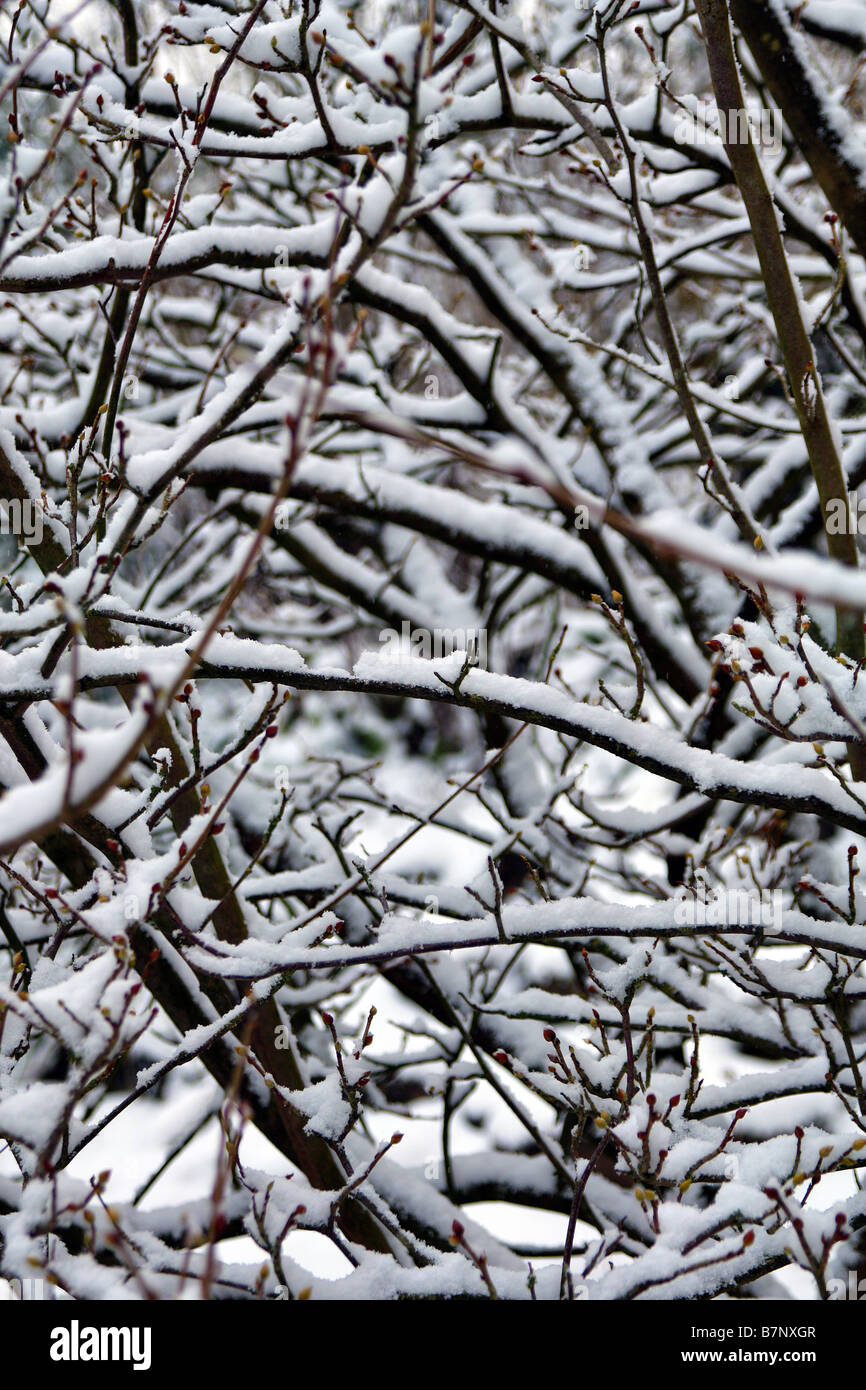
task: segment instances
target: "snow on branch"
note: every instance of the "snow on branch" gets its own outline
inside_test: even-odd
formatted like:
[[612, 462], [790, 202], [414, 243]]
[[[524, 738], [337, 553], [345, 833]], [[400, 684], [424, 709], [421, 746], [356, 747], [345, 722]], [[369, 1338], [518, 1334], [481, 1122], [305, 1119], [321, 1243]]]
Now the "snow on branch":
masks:
[[843, 1298], [866, 1270], [866, 892], [859, 883], [866, 844], [866, 577], [866, 325], [859, 114], [866, 96], [853, 7], [769, 0], [528, 5], [324, 0], [65, 5], [43, 0], [0, 14], [0, 912], [0, 1297], [33, 1280], [72, 1299], [452, 1299], [588, 1301]]

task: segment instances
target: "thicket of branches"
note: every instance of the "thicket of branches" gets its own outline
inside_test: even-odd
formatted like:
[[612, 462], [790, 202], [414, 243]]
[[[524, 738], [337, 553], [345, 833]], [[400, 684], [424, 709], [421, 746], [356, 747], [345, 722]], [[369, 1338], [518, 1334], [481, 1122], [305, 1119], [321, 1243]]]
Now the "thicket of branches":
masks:
[[[866, 83], [855, 7], [788, 0], [443, 0], [348, 7], [343, 0], [5, 1], [0, 7], [0, 498], [4, 537], [0, 624], [0, 1276], [41, 1279], [72, 1298], [834, 1298], [864, 1257], [866, 1130], [866, 898], [857, 878], [866, 835], [866, 682], [856, 488], [866, 476]], [[155, 1157], [143, 1182], [124, 1179], [136, 1134]], [[330, 1246], [329, 1278], [309, 1271], [307, 1232]]]

